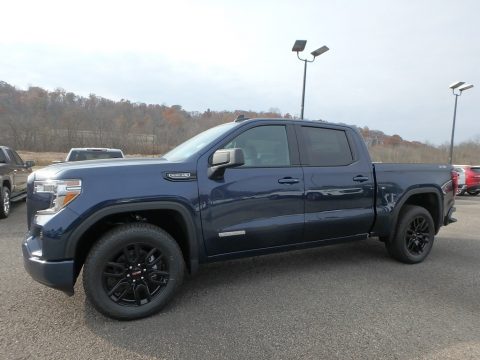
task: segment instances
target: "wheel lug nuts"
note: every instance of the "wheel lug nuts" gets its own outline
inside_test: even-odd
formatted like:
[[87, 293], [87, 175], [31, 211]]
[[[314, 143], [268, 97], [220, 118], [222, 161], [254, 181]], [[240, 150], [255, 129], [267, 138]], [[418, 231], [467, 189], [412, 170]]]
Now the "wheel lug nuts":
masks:
[[133, 269], [133, 267], [131, 266], [129, 266], [129, 269]]
[[143, 269], [143, 272], [146, 272], [146, 269]]
[[137, 264], [139, 268], [141, 265], [141, 264]]
[[143, 278], [145, 277], [141, 277], [141, 280], [145, 279]]
[[133, 282], [134, 283], [137, 281], [134, 279]]
[[130, 277], [130, 274], [125, 275], [128, 277]]

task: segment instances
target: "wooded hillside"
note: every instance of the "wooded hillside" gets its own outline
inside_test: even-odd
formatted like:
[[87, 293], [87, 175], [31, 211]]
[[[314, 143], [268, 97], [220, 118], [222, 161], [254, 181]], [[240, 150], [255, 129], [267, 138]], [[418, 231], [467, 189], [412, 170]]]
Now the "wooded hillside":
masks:
[[[0, 144], [10, 146], [19, 150], [41, 152], [66, 152], [72, 147], [119, 147], [127, 153], [144, 154], [161, 154], [195, 134], [215, 125], [231, 121], [241, 113], [247, 117], [284, 118], [291, 118], [291, 115], [272, 112], [255, 112], [242, 110], [191, 112], [185, 110], [179, 105], [170, 106], [153, 104], [133, 103], [127, 100], [114, 101], [92, 94], [87, 97], [79, 96], [61, 89], [47, 91], [39, 87], [31, 87], [27, 90], [20, 90], [0, 80]], [[375, 161], [394, 162], [446, 162], [448, 157], [448, 146], [436, 147], [422, 143], [405, 141], [398, 135], [389, 136], [378, 130], [371, 130], [366, 127], [360, 129]], [[460, 144], [455, 151], [455, 163], [480, 164], [480, 141]]]

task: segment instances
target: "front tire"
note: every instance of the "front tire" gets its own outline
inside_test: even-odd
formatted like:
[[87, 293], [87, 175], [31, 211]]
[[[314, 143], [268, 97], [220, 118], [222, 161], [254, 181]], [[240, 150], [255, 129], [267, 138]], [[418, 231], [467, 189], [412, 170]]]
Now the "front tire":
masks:
[[0, 218], [6, 218], [9, 216], [10, 212], [11, 201], [10, 200], [10, 192], [9, 188], [5, 187], [1, 187], [3, 188], [0, 188]]
[[434, 222], [429, 212], [424, 208], [419, 206], [407, 205], [400, 213], [395, 235], [386, 242], [386, 247], [389, 254], [398, 261], [410, 264], [420, 263], [427, 257], [433, 246], [435, 231], [435, 227]]
[[87, 298], [99, 312], [109, 317], [120, 320], [132, 320], [146, 317], [158, 312], [171, 300], [183, 281], [185, 266], [181, 250], [175, 240], [167, 233], [154, 225], [141, 223], [135, 223], [120, 226], [107, 233], [93, 246], [84, 265], [83, 284]]

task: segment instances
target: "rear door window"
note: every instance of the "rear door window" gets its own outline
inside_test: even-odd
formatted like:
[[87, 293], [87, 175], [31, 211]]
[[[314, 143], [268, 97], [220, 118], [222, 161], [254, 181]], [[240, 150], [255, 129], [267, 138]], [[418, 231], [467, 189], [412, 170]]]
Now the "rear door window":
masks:
[[322, 128], [317, 127], [301, 126], [302, 136], [305, 143], [303, 147], [305, 150], [305, 159], [303, 159], [307, 166], [345, 166], [351, 164], [353, 161], [353, 156], [346, 133], [342, 130]]

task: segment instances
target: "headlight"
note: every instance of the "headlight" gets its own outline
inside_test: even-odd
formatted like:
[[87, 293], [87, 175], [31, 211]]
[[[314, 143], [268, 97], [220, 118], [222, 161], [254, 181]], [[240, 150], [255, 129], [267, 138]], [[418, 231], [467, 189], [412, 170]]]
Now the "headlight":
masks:
[[40, 215], [42, 213], [55, 213], [59, 211], [64, 207], [75, 199], [81, 192], [82, 185], [81, 184], [81, 180], [75, 179], [70, 180], [54, 180], [34, 181], [34, 193], [48, 193], [53, 195], [51, 203], [49, 208], [44, 210], [39, 211]]

